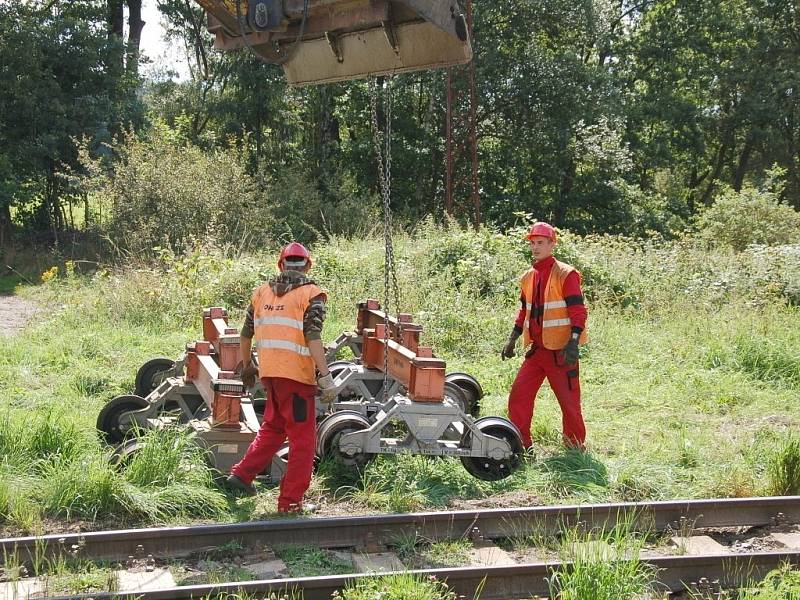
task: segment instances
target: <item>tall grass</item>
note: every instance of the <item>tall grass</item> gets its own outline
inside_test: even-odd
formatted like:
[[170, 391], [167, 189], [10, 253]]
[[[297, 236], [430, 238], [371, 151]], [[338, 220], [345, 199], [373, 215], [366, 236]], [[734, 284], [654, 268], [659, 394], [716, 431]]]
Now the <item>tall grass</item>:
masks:
[[785, 440], [779, 447], [772, 458], [769, 465], [769, 491], [776, 495], [800, 495], [800, 437], [793, 435]]
[[[507, 480], [491, 484], [472, 479], [456, 460], [404, 456], [375, 459], [360, 475], [323, 467], [313, 490], [335, 501], [345, 495], [374, 510], [401, 511], [445, 506], [459, 500], [520, 491], [543, 502], [637, 500], [698, 496], [760, 494], [795, 489], [793, 449], [771, 463], [789, 432], [800, 430], [800, 407], [797, 403], [800, 318], [800, 249], [793, 247], [749, 248], [741, 252], [700, 249], [687, 239], [670, 242], [601, 236], [561, 235], [556, 255], [581, 269], [589, 310], [590, 342], [582, 358], [581, 378], [589, 453], [574, 453], [561, 447], [561, 413], [547, 384], [537, 396], [533, 427], [537, 458]], [[154, 356], [176, 356], [200, 334], [201, 308], [215, 304], [227, 307], [232, 325], [239, 325], [252, 288], [275, 270], [275, 248], [251, 255], [205, 244], [178, 255], [161, 249], [149, 263], [137, 258], [83, 275], [64, 269], [44, 285], [23, 292], [48, 308], [26, 331], [6, 340], [0, 360], [0, 519], [8, 526], [30, 531], [47, 517], [127, 520], [140, 524], [197, 518], [231, 519], [258, 516], [258, 504], [231, 500], [218, 491], [199, 451], [187, 440], [166, 432], [153, 435], [123, 470], [111, 469], [93, 428], [98, 411], [113, 396], [131, 391], [137, 367]], [[412, 312], [424, 329], [422, 341], [448, 362], [448, 371], [465, 370], [478, 377], [484, 389], [483, 414], [505, 415], [508, 392], [521, 360], [501, 361], [498, 355], [518, 309], [518, 276], [530, 265], [525, 244], [516, 231], [504, 236], [488, 227], [476, 232], [424, 222], [394, 238], [402, 310]], [[312, 247], [315, 263], [311, 275], [330, 292], [325, 340], [354, 327], [356, 301], [383, 295], [382, 240], [367, 236], [353, 239], [333, 237]]]
[[643, 537], [633, 532], [632, 521], [624, 520], [610, 530], [597, 533], [585, 533], [576, 529], [568, 530], [562, 538], [561, 557], [570, 564], [552, 575], [548, 580], [549, 596], [561, 600], [632, 600], [644, 597], [655, 589], [656, 570], [640, 560], [639, 554], [643, 546]]
[[[735, 596], [736, 600], [800, 600], [800, 571], [788, 564], [770, 572], [761, 583], [737, 591]], [[725, 595], [723, 600], [727, 600], [729, 596]]]

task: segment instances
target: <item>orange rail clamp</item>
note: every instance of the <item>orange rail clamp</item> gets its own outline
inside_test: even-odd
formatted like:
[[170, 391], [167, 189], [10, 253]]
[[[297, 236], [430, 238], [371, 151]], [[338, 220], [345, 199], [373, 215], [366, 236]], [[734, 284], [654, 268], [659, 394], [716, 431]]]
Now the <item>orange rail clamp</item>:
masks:
[[203, 330], [204, 340], [211, 343], [217, 354], [220, 367], [227, 370], [234, 370], [239, 361], [239, 349], [240, 339], [238, 330], [228, 326], [227, 320], [228, 314], [224, 308], [218, 307], [212, 307], [203, 310]]
[[413, 350], [393, 340], [384, 340], [384, 326], [381, 322], [375, 329], [365, 329], [363, 333], [363, 344], [362, 361], [368, 367], [383, 371], [384, 367], [384, 353], [388, 352], [387, 364], [389, 375], [406, 387], [410, 398], [418, 402], [441, 402], [443, 398], [446, 361], [433, 357], [431, 349], [424, 347]]
[[412, 322], [413, 316], [408, 313], [400, 313], [396, 318], [388, 315], [381, 310], [380, 303], [374, 299], [369, 299], [358, 304], [358, 309], [356, 333], [363, 336], [365, 330], [376, 329], [380, 324], [388, 323], [390, 338], [399, 342], [405, 347], [415, 350], [419, 344], [420, 334], [423, 328], [419, 325]]
[[211, 424], [216, 428], [233, 429], [240, 430], [240, 409], [241, 395], [228, 393], [216, 392], [214, 396]]

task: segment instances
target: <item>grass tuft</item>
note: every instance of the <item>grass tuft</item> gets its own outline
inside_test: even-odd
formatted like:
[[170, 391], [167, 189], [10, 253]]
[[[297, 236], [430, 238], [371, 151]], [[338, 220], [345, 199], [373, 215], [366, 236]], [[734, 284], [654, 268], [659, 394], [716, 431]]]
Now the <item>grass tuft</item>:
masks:
[[786, 564], [770, 572], [769, 572], [763, 581], [757, 585], [753, 585], [737, 591], [735, 596], [729, 593], [723, 593], [721, 600], [732, 600], [734, 596], [737, 600], [800, 600], [800, 570], [788, 564]]
[[644, 542], [644, 537], [633, 533], [633, 519], [624, 519], [609, 531], [585, 533], [576, 529], [568, 530], [562, 538], [561, 554], [563, 559], [572, 563], [570, 567], [554, 573], [548, 580], [551, 598], [563, 600], [633, 600], [641, 598], [653, 591], [656, 575], [655, 569], [642, 562], [638, 557]]
[[580, 490], [592, 491], [598, 488], [607, 488], [609, 484], [608, 474], [605, 465], [589, 452], [586, 452], [576, 448], [566, 448], [561, 452], [545, 460], [542, 467], [550, 476], [553, 485], [564, 495]]
[[426, 578], [409, 574], [398, 574], [377, 578], [363, 578], [349, 584], [340, 594], [341, 600], [374, 600], [378, 597], [382, 600], [456, 600], [457, 596], [446, 583], [432, 577]]
[[774, 495], [800, 495], [800, 437], [789, 436], [776, 451], [768, 467], [769, 485], [770, 493]]
[[275, 551], [279, 558], [286, 564], [290, 577], [308, 577], [343, 574], [354, 572], [352, 563], [328, 551], [311, 546], [293, 545], [289, 546], [276, 547]]
[[[636, 240], [610, 236], [577, 236], [564, 232], [556, 256], [580, 268], [589, 305], [591, 341], [582, 354], [582, 397], [591, 455], [562, 450], [560, 409], [547, 384], [538, 396], [533, 426], [538, 456], [506, 480], [490, 484], [470, 477], [457, 460], [404, 456], [376, 458], [360, 473], [323, 464], [315, 475], [312, 491], [325, 503], [340, 490], [367, 506], [388, 512], [440, 507], [509, 491], [512, 498], [535, 497], [545, 502], [641, 500], [683, 497], [734, 496], [797, 489], [794, 449], [769, 462], [788, 433], [800, 430], [797, 396], [800, 336], [797, 284], [800, 279], [800, 246], [739, 251], [700, 249], [690, 241]], [[130, 393], [137, 368], [152, 356], [178, 356], [188, 342], [200, 336], [202, 307], [218, 305], [228, 308], [231, 325], [238, 328], [252, 288], [275, 270], [272, 253], [252, 254], [198, 246], [180, 254], [163, 251], [99, 267], [95, 274], [76, 273], [15, 292], [53, 310], [16, 335], [5, 338], [0, 363], [0, 519], [9, 530], [36, 531], [47, 518], [116, 518], [136, 526], [197, 518], [237, 519], [255, 515], [255, 501], [225, 501], [196, 447], [172, 433], [141, 438], [148, 443], [117, 472], [104, 465], [108, 449], [98, 442], [94, 428], [98, 410], [114, 395]], [[501, 361], [498, 355], [519, 306], [518, 278], [530, 264], [520, 229], [503, 234], [487, 226], [476, 231], [424, 222], [394, 237], [401, 308], [424, 327], [423, 343], [447, 361], [449, 371], [463, 370], [477, 376], [486, 394], [481, 402], [483, 415], [505, 415], [509, 390], [521, 360]], [[382, 239], [367, 235], [356, 238], [332, 237], [315, 245], [313, 277], [330, 292], [324, 334], [326, 342], [354, 326], [355, 302], [382, 294]], [[272, 502], [273, 492], [266, 492], [257, 503]]]

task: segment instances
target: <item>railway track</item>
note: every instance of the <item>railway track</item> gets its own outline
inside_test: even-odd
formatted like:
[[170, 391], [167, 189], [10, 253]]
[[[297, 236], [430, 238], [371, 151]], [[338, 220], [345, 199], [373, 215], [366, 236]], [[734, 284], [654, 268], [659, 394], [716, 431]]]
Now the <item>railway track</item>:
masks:
[[[7, 539], [0, 540], [0, 552], [25, 558], [79, 550], [83, 559], [120, 561], [134, 554], [147, 554], [158, 558], [179, 557], [236, 542], [243, 547], [301, 544], [330, 549], [353, 548], [362, 553], [396, 543], [403, 536], [413, 535], [431, 542], [456, 539], [488, 540], [552, 535], [576, 527], [587, 531], [610, 528], [623, 521], [633, 530], [681, 532], [682, 536], [699, 529], [768, 527], [800, 522], [800, 497], [776, 497], [768, 498], [706, 500], [522, 508], [334, 518], [312, 518], [191, 527], [172, 527]], [[800, 548], [763, 552], [732, 552], [698, 555], [648, 557], [642, 560], [657, 570], [659, 581], [670, 590], [681, 591], [687, 583], [705, 578], [727, 588], [741, 582], [743, 576], [756, 579], [783, 563], [800, 564]], [[559, 569], [570, 569], [570, 563], [547, 561], [509, 566], [489, 566], [418, 570], [411, 573], [446, 579], [451, 588], [470, 599], [482, 587], [481, 600], [506, 600], [548, 594], [546, 578]], [[329, 600], [332, 593], [365, 574], [270, 580], [181, 587], [135, 592], [143, 600], [170, 598], [198, 598], [236, 590], [257, 595], [289, 589], [302, 589], [304, 600]], [[73, 598], [112, 598], [120, 595], [95, 592], [87, 596], [62, 596]]]

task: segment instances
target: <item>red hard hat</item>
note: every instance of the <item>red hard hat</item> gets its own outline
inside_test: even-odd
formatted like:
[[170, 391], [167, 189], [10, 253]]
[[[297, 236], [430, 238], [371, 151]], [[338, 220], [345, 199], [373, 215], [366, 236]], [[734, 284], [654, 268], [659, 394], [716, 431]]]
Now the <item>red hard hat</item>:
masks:
[[310, 267], [312, 263], [309, 251], [301, 243], [293, 242], [284, 247], [281, 252], [278, 261], [278, 267], [283, 271], [283, 263], [285, 258], [301, 258], [306, 260], [309, 267]]
[[525, 239], [530, 240], [536, 236], [540, 236], [548, 238], [554, 242], [556, 241], [556, 231], [550, 224], [543, 222], [535, 222], [531, 228]]

